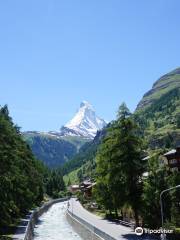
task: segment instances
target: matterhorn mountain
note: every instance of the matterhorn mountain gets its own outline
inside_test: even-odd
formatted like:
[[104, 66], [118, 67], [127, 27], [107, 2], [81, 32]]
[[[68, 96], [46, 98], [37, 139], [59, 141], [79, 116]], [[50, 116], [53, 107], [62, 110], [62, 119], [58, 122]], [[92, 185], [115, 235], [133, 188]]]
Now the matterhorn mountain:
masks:
[[36, 157], [41, 160], [50, 167], [56, 167], [61, 165], [73, 158], [79, 151], [80, 148], [86, 143], [92, 140], [96, 135], [97, 131], [101, 129], [106, 125], [105, 121], [97, 116], [92, 106], [87, 101], [83, 101], [80, 105], [79, 109], [73, 118], [58, 131], [41, 132], [37, 131], [33, 131], [23, 132], [22, 135], [25, 141], [28, 143]]
[[106, 126], [107, 123], [102, 119], [97, 116], [91, 104], [86, 101], [83, 101], [80, 105], [80, 107], [76, 114], [75, 115], [66, 125], [61, 128], [61, 132], [60, 130], [62, 136], [78, 136], [93, 139], [95, 136], [98, 130], [99, 130]]

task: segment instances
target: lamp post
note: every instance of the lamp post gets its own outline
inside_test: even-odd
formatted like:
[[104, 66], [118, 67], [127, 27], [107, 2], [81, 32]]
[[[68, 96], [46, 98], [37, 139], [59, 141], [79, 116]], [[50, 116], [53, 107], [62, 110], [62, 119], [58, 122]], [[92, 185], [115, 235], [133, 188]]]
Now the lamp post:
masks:
[[[177, 186], [166, 189], [162, 191], [160, 195], [160, 199], [161, 213], [161, 223], [163, 229], [164, 221], [164, 214], [163, 209], [162, 196], [164, 193], [175, 189], [180, 188], [180, 185], [177, 185]], [[164, 237], [163, 239], [165, 239]]]
[[177, 186], [166, 189], [162, 191], [160, 195], [160, 199], [161, 213], [161, 218], [162, 228], [164, 224], [164, 217], [163, 208], [162, 199], [162, 195], [166, 192], [179, 188], [180, 188], [180, 185], [177, 185]]

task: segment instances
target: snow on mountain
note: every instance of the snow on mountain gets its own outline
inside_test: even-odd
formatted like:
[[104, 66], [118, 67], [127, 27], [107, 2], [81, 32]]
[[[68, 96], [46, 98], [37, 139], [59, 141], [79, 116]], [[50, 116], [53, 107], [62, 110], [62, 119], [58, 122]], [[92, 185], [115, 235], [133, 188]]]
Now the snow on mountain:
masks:
[[107, 123], [102, 119], [97, 116], [96, 115], [95, 111], [92, 106], [92, 105], [87, 102], [88, 101], [83, 101], [80, 105], [80, 107], [76, 114], [75, 115], [66, 125], [61, 128], [61, 135], [66, 136], [80, 136], [88, 138], [94, 138], [98, 130], [102, 129]]
[[96, 115], [95, 111], [92, 106], [92, 105], [87, 102], [88, 101], [83, 101], [80, 105], [79, 109], [73, 118], [67, 124], [62, 127], [61, 127], [60, 131], [52, 131], [46, 132], [30, 131], [26, 132], [26, 134], [33, 135], [40, 135], [48, 137], [59, 138], [61, 139], [62, 137], [71, 136], [75, 136], [84, 138], [89, 139], [93, 139], [95, 136], [98, 130], [102, 129], [107, 123], [102, 119], [97, 116]]

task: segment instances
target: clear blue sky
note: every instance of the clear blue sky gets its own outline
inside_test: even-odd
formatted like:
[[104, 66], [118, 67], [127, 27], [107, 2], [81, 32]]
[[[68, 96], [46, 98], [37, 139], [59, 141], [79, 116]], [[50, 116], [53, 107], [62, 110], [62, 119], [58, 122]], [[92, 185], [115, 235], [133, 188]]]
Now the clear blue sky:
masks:
[[153, 82], [163, 74], [180, 66], [180, 0], [65, 0], [15, 0], [5, 0], [0, 2], [0, 105], [7, 103], [14, 120], [24, 130], [56, 130], [73, 116], [81, 101], [86, 100], [93, 104], [99, 116], [109, 120], [115, 118], [117, 107], [124, 100], [132, 111], [133, 111], [144, 93], [151, 88]]

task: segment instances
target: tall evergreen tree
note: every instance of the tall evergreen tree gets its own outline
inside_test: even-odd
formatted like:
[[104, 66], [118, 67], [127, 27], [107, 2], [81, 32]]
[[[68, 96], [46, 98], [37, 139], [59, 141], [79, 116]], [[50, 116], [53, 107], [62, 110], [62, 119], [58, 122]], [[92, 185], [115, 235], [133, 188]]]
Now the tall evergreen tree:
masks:
[[142, 143], [140, 138], [138, 137], [137, 132], [138, 127], [132, 119], [131, 115], [129, 110], [124, 103], [120, 107], [118, 112], [117, 119], [111, 126], [101, 146], [97, 155], [97, 196], [103, 194], [99, 191], [98, 193], [98, 185], [106, 183], [106, 185], [110, 193], [110, 197], [113, 203], [114, 208], [117, 213], [117, 208], [121, 208], [125, 204], [129, 204], [132, 208], [134, 212], [134, 217], [138, 226], [138, 220], [139, 210], [141, 202], [142, 184], [142, 174], [144, 170], [142, 158], [141, 154], [142, 152]]

